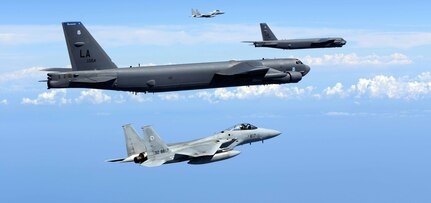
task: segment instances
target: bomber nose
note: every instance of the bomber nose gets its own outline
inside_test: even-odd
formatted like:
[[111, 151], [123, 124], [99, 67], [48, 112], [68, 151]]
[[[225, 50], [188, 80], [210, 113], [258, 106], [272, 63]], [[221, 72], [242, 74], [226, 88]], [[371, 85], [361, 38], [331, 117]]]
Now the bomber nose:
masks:
[[348, 42], [346, 40], [342, 39], [341, 41], [341, 45], [344, 45]]
[[303, 65], [305, 66], [305, 70], [303, 74], [303, 76], [307, 75], [309, 73], [310, 69], [311, 68], [307, 65]]

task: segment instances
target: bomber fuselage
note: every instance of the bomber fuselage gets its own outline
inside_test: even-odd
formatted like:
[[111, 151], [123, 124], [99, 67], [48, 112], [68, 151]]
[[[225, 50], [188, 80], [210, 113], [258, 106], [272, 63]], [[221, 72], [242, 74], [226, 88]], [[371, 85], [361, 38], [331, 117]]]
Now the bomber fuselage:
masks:
[[[48, 74], [48, 88], [88, 88], [114, 90], [137, 92], [158, 92], [199, 89], [209, 88], [267, 84], [272, 84], [295, 83], [299, 81], [309, 72], [310, 68], [297, 59], [264, 59], [260, 60], [215, 62], [171, 65], [148, 66], [125, 68], [98, 70], [72, 71], [68, 72], [53, 72]], [[255, 72], [247, 71], [243, 74], [228, 75], [218, 74], [231, 68], [236, 65], [245, 62], [261, 62], [263, 66], [285, 73], [285, 75], [272, 75], [269, 73], [259, 74]]]

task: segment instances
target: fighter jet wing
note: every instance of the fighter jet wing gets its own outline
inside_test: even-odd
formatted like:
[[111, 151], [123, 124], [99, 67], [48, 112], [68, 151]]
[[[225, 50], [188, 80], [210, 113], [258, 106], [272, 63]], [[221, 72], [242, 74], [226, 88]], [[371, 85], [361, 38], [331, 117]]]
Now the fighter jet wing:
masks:
[[212, 140], [214, 141], [210, 141], [201, 143], [184, 148], [174, 152], [177, 154], [180, 154], [189, 156], [194, 157], [207, 156], [211, 156], [215, 154], [222, 144], [229, 141], [230, 140]]
[[268, 72], [269, 68], [269, 67], [264, 66], [260, 61], [245, 61], [234, 65], [228, 69], [224, 70], [220, 72], [216, 73], [216, 75], [221, 76], [255, 76], [259, 75], [263, 76]]
[[154, 167], [159, 166], [165, 163], [167, 161], [165, 160], [148, 160], [140, 164], [143, 166], [150, 167]]

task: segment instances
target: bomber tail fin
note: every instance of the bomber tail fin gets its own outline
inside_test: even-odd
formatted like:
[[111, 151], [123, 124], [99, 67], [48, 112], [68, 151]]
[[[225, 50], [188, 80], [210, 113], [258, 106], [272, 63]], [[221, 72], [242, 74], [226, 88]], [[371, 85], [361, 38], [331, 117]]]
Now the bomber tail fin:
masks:
[[66, 42], [72, 67], [72, 71], [93, 70], [114, 69], [118, 67], [112, 62], [110, 58], [97, 42], [88, 31], [81, 22], [62, 22]]
[[269, 27], [266, 23], [260, 23], [261, 30], [263, 42], [264, 41], [277, 40], [276, 36], [273, 33]]

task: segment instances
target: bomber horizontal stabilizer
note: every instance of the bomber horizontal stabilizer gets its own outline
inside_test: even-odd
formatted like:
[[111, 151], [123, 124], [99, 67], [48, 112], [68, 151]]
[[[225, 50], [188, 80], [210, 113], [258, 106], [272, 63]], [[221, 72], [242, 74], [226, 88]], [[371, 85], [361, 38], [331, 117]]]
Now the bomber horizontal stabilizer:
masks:
[[73, 70], [70, 68], [47, 68], [45, 69], [41, 69], [41, 71], [56, 72], [70, 72]]

